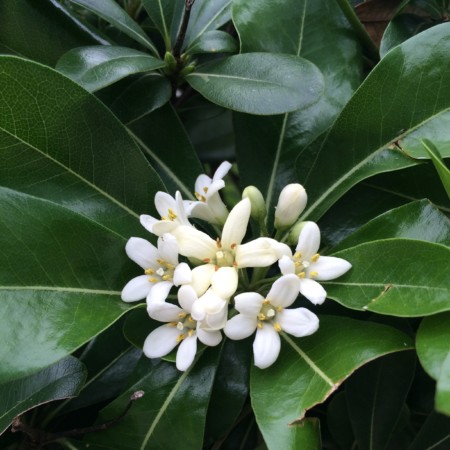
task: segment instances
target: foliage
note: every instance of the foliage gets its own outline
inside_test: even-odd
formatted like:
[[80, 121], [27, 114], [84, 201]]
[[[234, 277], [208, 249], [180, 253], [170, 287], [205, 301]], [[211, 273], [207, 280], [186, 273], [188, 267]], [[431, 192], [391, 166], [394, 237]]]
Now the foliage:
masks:
[[[148, 0], [3, 0], [0, 4], [0, 251], [0, 448], [188, 449], [446, 449], [450, 441], [450, 280], [449, 168], [450, 143], [449, 1], [428, 0], [396, 2], [375, 43], [357, 17], [363, 11], [348, 1]], [[148, 216], [162, 217], [155, 196], [160, 191], [194, 202], [203, 196], [193, 188], [201, 174], [213, 175], [225, 159], [233, 163], [221, 193], [229, 213], [242, 208], [241, 193], [250, 184], [258, 189], [245, 192], [254, 208], [244, 242], [262, 238], [296, 247], [300, 229], [315, 220], [322, 231], [321, 253], [347, 261], [353, 267], [341, 276], [320, 280], [328, 298], [323, 305], [312, 304], [301, 294], [292, 305], [320, 318], [319, 330], [297, 337], [281, 332], [279, 357], [271, 366], [261, 370], [252, 351], [253, 336], [238, 341], [224, 337], [214, 348], [201, 344], [187, 370], [177, 370], [175, 352], [148, 359], [142, 352], [147, 336], [161, 325], [144, 302], [127, 303], [123, 289], [139, 272], [124, 250], [130, 237], [157, 241], [141, 224]], [[230, 294], [229, 322], [243, 319], [238, 296], [251, 291], [266, 298], [273, 281], [281, 279], [277, 264], [234, 268], [239, 275], [239, 288]], [[309, 198], [288, 225], [280, 225], [295, 207], [283, 207], [283, 187], [301, 183]], [[212, 236], [221, 236], [222, 221], [210, 224], [196, 217], [194, 226]], [[385, 13], [386, 1], [370, 0], [363, 16]], [[177, 236], [181, 263], [198, 264], [182, 246]], [[164, 305], [177, 303], [173, 290]], [[216, 272], [226, 268], [216, 262]]]

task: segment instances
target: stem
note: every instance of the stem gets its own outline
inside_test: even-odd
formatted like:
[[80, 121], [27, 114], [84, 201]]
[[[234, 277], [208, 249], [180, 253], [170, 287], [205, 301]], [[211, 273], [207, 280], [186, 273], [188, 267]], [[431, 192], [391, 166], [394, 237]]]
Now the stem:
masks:
[[342, 11], [352, 27], [354, 31], [361, 40], [374, 59], [378, 61], [379, 59], [379, 50], [378, 48], [369, 35], [361, 22], [355, 12], [353, 8], [349, 3], [348, 0], [336, 0]]
[[189, 21], [191, 10], [195, 0], [185, 0], [185, 8], [183, 17], [179, 32], [172, 52], [174, 57], [178, 60], [181, 54], [181, 50], [183, 45]]

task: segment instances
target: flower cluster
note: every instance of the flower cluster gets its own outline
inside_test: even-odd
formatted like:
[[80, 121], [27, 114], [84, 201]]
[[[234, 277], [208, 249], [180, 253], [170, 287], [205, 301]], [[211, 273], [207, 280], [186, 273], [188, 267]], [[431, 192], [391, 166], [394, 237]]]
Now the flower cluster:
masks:
[[[267, 227], [266, 206], [261, 192], [252, 186], [244, 189], [243, 198], [229, 212], [218, 192], [225, 186], [224, 179], [232, 165], [225, 161], [219, 167], [212, 178], [200, 174], [195, 185], [195, 201], [183, 200], [180, 193], [176, 191], [175, 198], [164, 192], [158, 192], [155, 197], [155, 206], [161, 218], [141, 215], [141, 224], [151, 233], [158, 237], [157, 246], [141, 238], [131, 237], [126, 246], [126, 254], [143, 269], [144, 274], [133, 278], [122, 290], [122, 301], [130, 302], [146, 299], [149, 317], [166, 323], [151, 332], [144, 343], [144, 354], [152, 359], [165, 356], [177, 347], [176, 365], [179, 370], [185, 371], [193, 362], [197, 351], [197, 340], [207, 346], [216, 346], [221, 342], [223, 333], [230, 339], [244, 339], [255, 333], [253, 348], [255, 365], [264, 369], [274, 363], [280, 352], [280, 333], [285, 332], [297, 337], [310, 335], [318, 329], [319, 319], [315, 314], [303, 307], [289, 309], [300, 293], [314, 304], [322, 304], [327, 293], [318, 281], [335, 279], [350, 270], [351, 264], [340, 258], [321, 256], [318, 252], [320, 245], [320, 230], [314, 222], [297, 223], [298, 242], [294, 252], [279, 239], [295, 223], [306, 206], [307, 196], [301, 184], [289, 184], [281, 191], [274, 215], [275, 238], [265, 236]], [[259, 226], [262, 236], [245, 242], [251, 216]], [[278, 275], [265, 278], [276, 262], [279, 267]], [[206, 223], [206, 230], [216, 229], [217, 236], [212, 237], [199, 227]], [[177, 289], [176, 295], [169, 295], [174, 285]]]

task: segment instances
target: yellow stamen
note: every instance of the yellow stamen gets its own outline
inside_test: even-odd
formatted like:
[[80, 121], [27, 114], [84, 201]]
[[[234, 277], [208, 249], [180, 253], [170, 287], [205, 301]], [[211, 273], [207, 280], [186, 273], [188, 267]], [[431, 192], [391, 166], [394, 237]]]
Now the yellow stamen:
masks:
[[198, 192], [194, 192], [194, 194], [197, 199], [197, 200], [201, 201], [201, 196]]
[[156, 260], [158, 264], [163, 265], [165, 265], [165, 261], [162, 259], [158, 259]]
[[230, 247], [233, 251], [237, 246], [237, 244], [236, 243], [232, 243]]
[[153, 277], [149, 277], [151, 278], [148, 278], [148, 281], [152, 283], [154, 283], [158, 282], [158, 279]]
[[260, 322], [257, 323], [257, 328], [262, 329], [263, 328], [263, 324]]
[[305, 272], [300, 272], [298, 275], [298, 277], [302, 279], [305, 278], [305, 274], [306, 276]]
[[168, 325], [166, 326], [175, 327], [177, 326], [177, 322], [170, 322], [166, 324]]
[[169, 208], [168, 211], [169, 215], [168, 213], [169, 220], [173, 221], [174, 220], [178, 217], [177, 216], [173, 210]]
[[279, 323], [274, 323], [274, 328], [277, 332], [281, 332], [282, 330], [282, 329]]
[[172, 270], [175, 268], [174, 265], [170, 264], [171, 263], [166, 263], [166, 265], [167, 269]]
[[258, 315], [258, 319], [262, 321], [263, 321], [267, 318], [266, 317], [263, 313], [259, 313]]
[[317, 262], [320, 256], [320, 255], [321, 254], [317, 253], [315, 254], [311, 257], [311, 261], [313, 262]]
[[296, 261], [294, 264], [295, 267], [298, 267], [302, 265], [302, 263], [300, 261]]
[[297, 259], [301, 259], [301, 252], [297, 252], [294, 254], [294, 258]]
[[169, 219], [165, 218], [167, 217], [161, 216], [161, 220], [163, 220], [167, 221]]
[[195, 320], [190, 316], [188, 320], [190, 321], [188, 322], [195, 322]]
[[269, 299], [265, 299], [263, 302], [264, 305], [270, 304], [270, 300]]
[[204, 187], [203, 190], [206, 195], [208, 191], [208, 187]]
[[176, 339], [176, 342], [179, 343], [183, 340], [184, 340], [186, 336], [184, 335], [186, 334], [179, 334]]
[[317, 271], [311, 271], [309, 275], [311, 276], [309, 277], [315, 277], [319, 274], [318, 273]]
[[188, 336], [190, 337], [194, 334], [194, 330], [192, 329], [191, 328], [188, 332]]
[[156, 272], [152, 269], [146, 269], [144, 273], [147, 275], [152, 275]]
[[180, 318], [185, 318], [187, 314], [185, 313], [179, 313], [178, 316]]
[[162, 279], [165, 281], [167, 281], [171, 279], [170, 275], [169, 275], [165, 274], [167, 275], [162, 276]]
[[283, 308], [279, 306], [277, 307], [276, 308], [277, 312], [280, 312], [280, 314], [283, 310]]

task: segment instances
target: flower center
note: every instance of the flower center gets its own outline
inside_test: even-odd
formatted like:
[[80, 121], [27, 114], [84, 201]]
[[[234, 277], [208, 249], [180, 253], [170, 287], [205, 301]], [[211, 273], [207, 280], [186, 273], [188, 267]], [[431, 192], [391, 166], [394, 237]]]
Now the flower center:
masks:
[[310, 268], [313, 264], [317, 262], [320, 257], [319, 253], [314, 254], [310, 259], [302, 259], [302, 256], [300, 252], [296, 252], [293, 257], [295, 268], [295, 273], [299, 278], [303, 278], [307, 277], [312, 278], [318, 275], [317, 271], [311, 271]]
[[156, 283], [160, 281], [172, 281], [173, 279], [175, 267], [171, 264], [162, 259], [157, 259], [156, 261], [160, 266], [157, 268], [150, 268], [145, 270], [145, 274], [150, 276], [148, 280], [152, 283]]
[[[203, 195], [197, 192], [194, 192], [194, 194], [198, 201], [200, 201], [204, 203], [206, 203], [206, 199], [205, 195]], [[203, 191], [206, 195], [208, 191], [208, 187], [204, 186], [206, 187], [203, 187]]]
[[161, 220], [166, 220], [173, 221], [178, 218], [177, 217], [176, 213], [170, 208], [168, 208], [168, 211], [167, 216], [163, 216], [162, 215]]
[[277, 313], [284, 311], [282, 307], [272, 305], [269, 299], [264, 299], [262, 306], [258, 315], [258, 321], [257, 325], [259, 329], [263, 328], [263, 322], [270, 322], [278, 333], [282, 331], [281, 327], [279, 323], [275, 321]]
[[183, 340], [188, 337], [190, 337], [195, 334], [195, 330], [197, 323], [191, 316], [190, 314], [185, 313], [181, 313], [177, 316], [179, 317], [179, 322], [170, 322], [169, 325], [171, 326], [175, 326], [180, 332], [176, 339], [177, 343], [181, 342]]
[[235, 257], [235, 250], [237, 246], [236, 244], [232, 244], [230, 249], [226, 249], [222, 247], [222, 244], [220, 238], [216, 238], [216, 245], [218, 249], [215, 255], [214, 261], [207, 261], [216, 265], [216, 269], [220, 267], [231, 267], [236, 266]]

